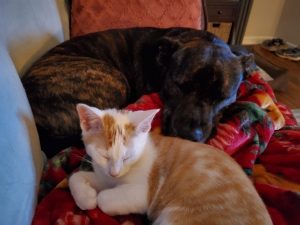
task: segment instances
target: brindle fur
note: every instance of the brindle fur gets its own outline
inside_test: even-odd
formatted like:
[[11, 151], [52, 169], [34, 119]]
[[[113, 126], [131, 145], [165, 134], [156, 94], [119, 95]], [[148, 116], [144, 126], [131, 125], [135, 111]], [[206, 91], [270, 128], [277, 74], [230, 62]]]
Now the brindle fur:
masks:
[[43, 149], [50, 155], [55, 153], [59, 149], [68, 145], [76, 144], [80, 139], [80, 129], [76, 112], [75, 105], [80, 102], [86, 103], [102, 109], [107, 108], [121, 108], [138, 99], [141, 95], [153, 92], [159, 92], [165, 104], [164, 112], [163, 131], [167, 135], [179, 136], [193, 140], [202, 141], [207, 139], [214, 125], [214, 119], [220, 110], [234, 101], [237, 89], [241, 80], [243, 67], [240, 58], [235, 56], [224, 42], [208, 32], [185, 28], [158, 29], [154, 28], [132, 28], [130, 29], [119, 29], [89, 34], [71, 39], [53, 48], [31, 67], [27, 73], [23, 76], [22, 81], [29, 99], [33, 112], [40, 136]]

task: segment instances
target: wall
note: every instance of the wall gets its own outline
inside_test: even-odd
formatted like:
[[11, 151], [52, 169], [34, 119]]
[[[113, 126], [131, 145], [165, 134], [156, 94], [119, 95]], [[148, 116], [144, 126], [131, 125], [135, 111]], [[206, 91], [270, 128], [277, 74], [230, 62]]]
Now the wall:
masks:
[[[64, 28], [68, 29], [68, 24], [67, 11], [63, 12], [65, 8], [65, 1], [59, 0], [0, 0], [0, 48], [8, 52], [14, 63], [19, 74], [22, 75], [34, 61], [47, 51], [50, 48], [58, 44], [68, 37], [68, 32], [62, 29]], [[0, 62], [0, 67], [1, 66], [1, 59]]]
[[[282, 12], [283, 11], [284, 3], [291, 0], [253, 0], [253, 4], [246, 29], [245, 34], [243, 41], [243, 44], [250, 44], [259, 43], [266, 39], [269, 39], [275, 37], [276, 32]], [[293, 0], [298, 1], [300, 0]]]
[[281, 17], [275, 34], [278, 37], [282, 38], [287, 41], [291, 43], [296, 45], [300, 45], [300, 12], [299, 14], [300, 8], [300, 1], [298, 0], [286, 0], [283, 9]]

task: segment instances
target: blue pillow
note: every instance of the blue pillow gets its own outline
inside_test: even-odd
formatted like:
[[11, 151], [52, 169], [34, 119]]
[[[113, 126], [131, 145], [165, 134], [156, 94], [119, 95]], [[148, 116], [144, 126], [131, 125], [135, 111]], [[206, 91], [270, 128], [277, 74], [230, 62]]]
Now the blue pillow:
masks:
[[42, 169], [42, 160], [40, 146], [35, 124], [31, 110], [24, 90], [18, 75], [12, 62], [6, 50], [0, 47], [0, 138], [0, 213], [0, 224], [23, 225], [31, 224], [32, 219], [36, 205], [37, 195], [37, 191]]

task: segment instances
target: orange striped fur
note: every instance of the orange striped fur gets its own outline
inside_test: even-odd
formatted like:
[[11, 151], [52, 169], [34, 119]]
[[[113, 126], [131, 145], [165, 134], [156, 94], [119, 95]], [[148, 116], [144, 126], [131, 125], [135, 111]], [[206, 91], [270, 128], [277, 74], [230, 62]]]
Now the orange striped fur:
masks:
[[[149, 180], [149, 204], [148, 215], [155, 219], [165, 213], [168, 217], [168, 224], [183, 224], [188, 225], [203, 224], [207, 225], [214, 224], [226, 224], [230, 225], [239, 224], [273, 224], [263, 203], [250, 180], [244, 173], [238, 164], [225, 153], [211, 146], [171, 137], [165, 137], [158, 135], [152, 135], [152, 139], [158, 153], [157, 159], [153, 166]], [[160, 184], [159, 179], [164, 176], [164, 183]]]

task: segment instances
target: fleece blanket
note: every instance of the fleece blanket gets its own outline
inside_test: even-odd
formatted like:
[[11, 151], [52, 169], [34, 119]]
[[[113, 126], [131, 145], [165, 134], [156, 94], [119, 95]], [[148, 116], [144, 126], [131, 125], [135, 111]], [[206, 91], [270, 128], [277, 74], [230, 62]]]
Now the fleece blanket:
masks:
[[[254, 72], [243, 81], [239, 88], [237, 101], [225, 110], [221, 120], [212, 136], [208, 139], [207, 143], [216, 147], [232, 156], [241, 166], [253, 181], [268, 210], [275, 225], [299, 224], [300, 216], [300, 128], [296, 125], [296, 121], [288, 108], [277, 102], [271, 87], [261, 79], [259, 72]], [[137, 225], [148, 224], [146, 217], [142, 215], [128, 215], [113, 217], [108, 216], [98, 209], [82, 211], [77, 207], [68, 189], [67, 178], [71, 173], [79, 169], [85, 169], [81, 159], [85, 156], [85, 148], [80, 148], [71, 147], [62, 151], [47, 162], [40, 185], [39, 199], [32, 225], [121, 225]], [[157, 93], [142, 96], [136, 103], [127, 106], [127, 110], [137, 110], [159, 108], [164, 107]], [[159, 129], [161, 122], [161, 114], [157, 114], [151, 127]]]

